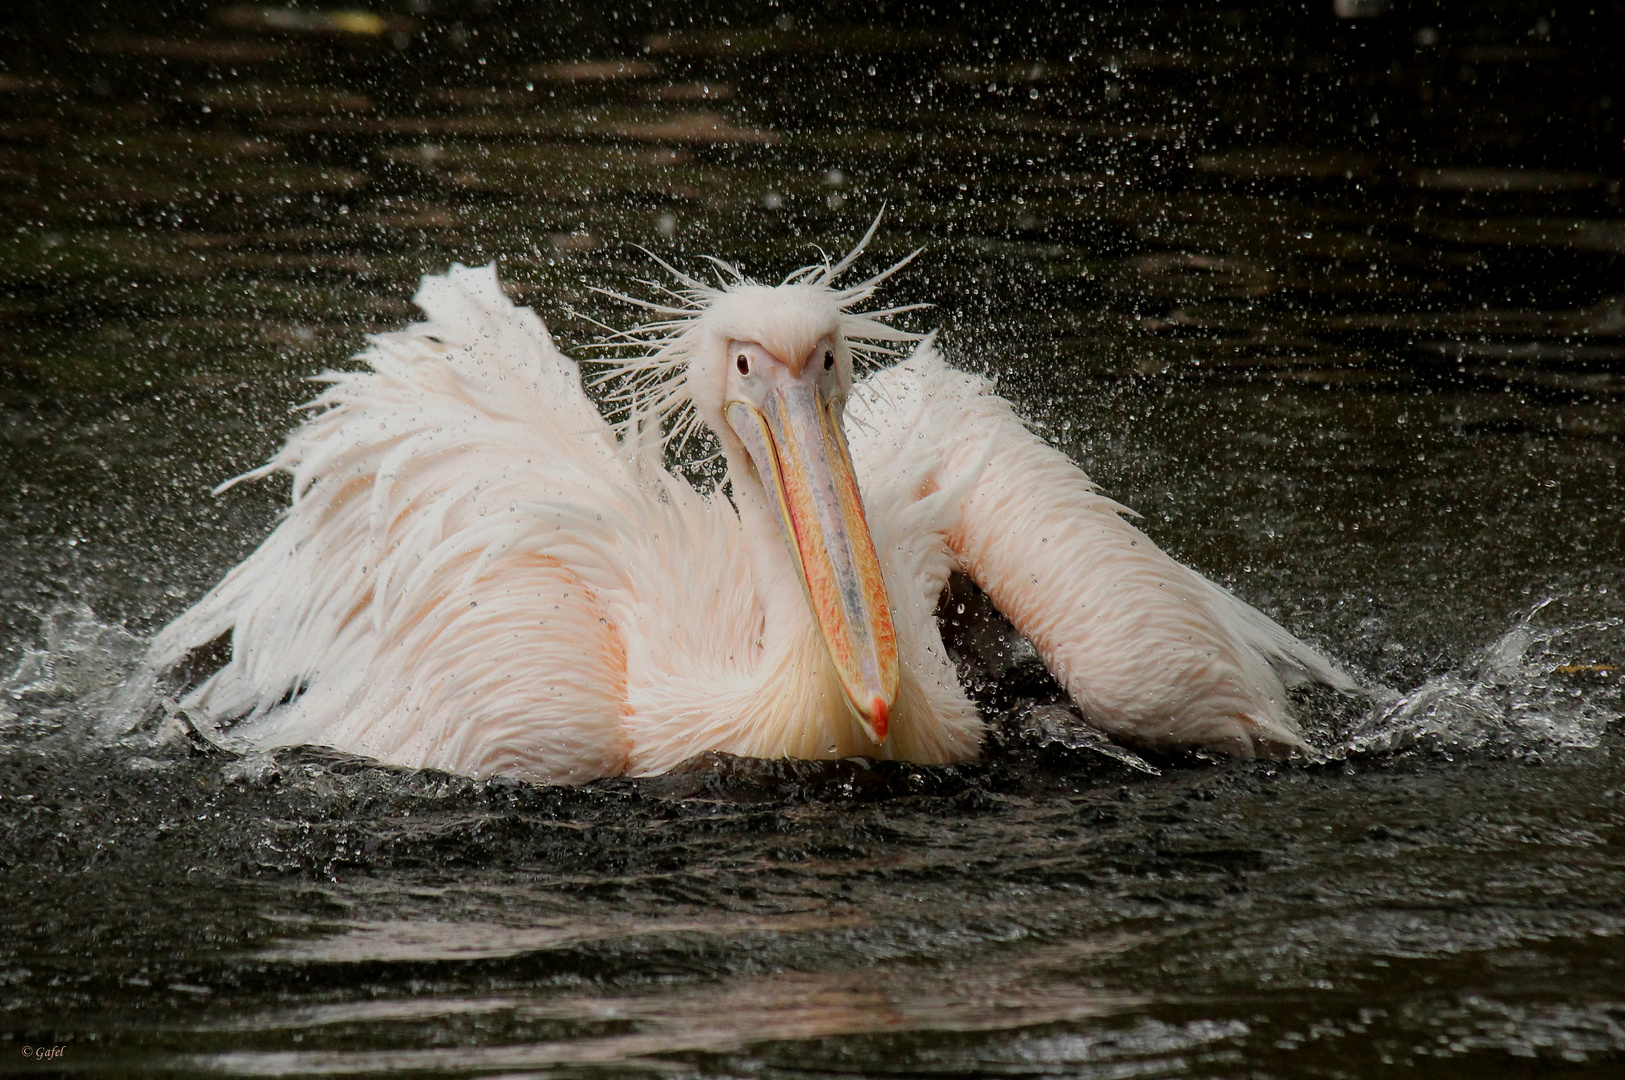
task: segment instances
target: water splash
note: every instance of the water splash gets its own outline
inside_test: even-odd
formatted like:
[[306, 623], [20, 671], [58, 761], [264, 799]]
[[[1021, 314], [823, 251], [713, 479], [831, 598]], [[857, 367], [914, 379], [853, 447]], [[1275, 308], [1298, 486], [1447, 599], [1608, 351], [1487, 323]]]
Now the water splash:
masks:
[[[1502, 635], [1458, 667], [1429, 679], [1407, 693], [1384, 687], [1375, 697], [1375, 703], [1341, 732], [1328, 738], [1329, 748], [1315, 758], [1322, 762], [1398, 754], [1461, 755], [1488, 753], [1537, 761], [1544, 752], [1597, 748], [1609, 725], [1625, 717], [1625, 617], [1611, 616], [1554, 625], [1541, 623], [1554, 598], [1537, 602]], [[184, 741], [187, 724], [157, 675], [142, 664], [148, 640], [120, 625], [102, 622], [86, 604], [59, 606], [41, 619], [42, 646], [26, 646], [19, 664], [0, 684], [0, 744], [29, 745], [44, 751], [120, 746], [140, 751]], [[1064, 706], [1036, 703], [1023, 711], [1025, 728], [1043, 746], [1089, 749], [1149, 775], [1158, 771], [1128, 749], [1113, 744]]]
[[34, 744], [40, 748], [105, 746], [126, 741], [133, 746], [152, 746], [177, 734], [173, 705], [161, 697], [155, 675], [141, 664], [148, 642], [120, 625], [101, 622], [87, 605], [81, 603], [57, 607], [41, 619], [43, 647], [25, 646], [21, 660], [9, 676], [0, 681], [0, 742]]
[[1462, 667], [1431, 678], [1406, 694], [1386, 689], [1340, 744], [1324, 756], [1328, 760], [1411, 751], [1445, 755], [1494, 752], [1537, 759], [1543, 751], [1597, 748], [1609, 724], [1625, 716], [1625, 680], [1621, 679], [1620, 660], [1625, 654], [1625, 618], [1609, 617], [1560, 625], [1540, 625], [1539, 616], [1556, 598], [1540, 600], [1510, 628]]

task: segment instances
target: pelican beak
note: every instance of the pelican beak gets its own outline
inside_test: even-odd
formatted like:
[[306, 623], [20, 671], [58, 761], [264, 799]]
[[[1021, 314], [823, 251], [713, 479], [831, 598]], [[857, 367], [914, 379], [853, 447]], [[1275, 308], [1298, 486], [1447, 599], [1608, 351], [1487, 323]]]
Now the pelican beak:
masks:
[[899, 683], [897, 650], [889, 603], [838, 412], [820, 389], [796, 380], [768, 391], [760, 406], [736, 399], [725, 404], [726, 419], [752, 458], [798, 567], [805, 593], [843, 687], [847, 703], [875, 743], [884, 744]]

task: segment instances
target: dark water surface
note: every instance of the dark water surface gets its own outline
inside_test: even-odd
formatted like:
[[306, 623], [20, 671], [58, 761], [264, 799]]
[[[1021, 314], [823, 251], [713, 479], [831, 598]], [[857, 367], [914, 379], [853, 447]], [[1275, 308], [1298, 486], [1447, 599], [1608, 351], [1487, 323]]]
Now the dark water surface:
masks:
[[[1328, 4], [936, 12], [887, 4], [723, 10], [691, 19], [607, 6], [420, 3], [356, 14], [305, 8], [22, 5], [0, 28], [0, 647], [0, 851], [0, 1073], [375, 1075], [1066, 1075], [1090, 1077], [1616, 1076], [1625, 1074], [1625, 445], [1624, 9], [1616, 5], [1450, 5]], [[958, 647], [997, 730], [981, 763], [955, 768], [699, 760], [673, 776], [564, 790], [400, 772], [315, 749], [233, 759], [166, 738], [154, 690], [128, 680], [143, 640], [261, 540], [286, 493], [275, 482], [207, 493], [275, 448], [315, 374], [406, 319], [417, 275], [489, 259], [573, 349], [633, 317], [596, 292], [653, 272], [637, 243], [689, 267], [713, 253], [770, 277], [850, 242], [885, 203], [876, 261], [926, 247], [888, 296], [929, 302], [951, 357], [987, 372], [1165, 546], [1332, 653], [1373, 690], [1369, 700], [1302, 702], [1323, 761], [1280, 765], [1144, 760], [1083, 738], [1030, 658], [962, 632]]]

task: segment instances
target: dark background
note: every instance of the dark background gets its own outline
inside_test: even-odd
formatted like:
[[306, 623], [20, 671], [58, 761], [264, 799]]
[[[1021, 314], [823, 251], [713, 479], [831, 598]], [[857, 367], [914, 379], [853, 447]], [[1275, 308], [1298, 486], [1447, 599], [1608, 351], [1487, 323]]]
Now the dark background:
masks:
[[[1327, 4], [803, 6], [426, 5], [336, 24], [316, 8], [22, 2], [0, 11], [0, 643], [0, 918], [0, 1075], [37, 1073], [22, 1045], [66, 1045], [52, 1069], [121, 1076], [287, 1074], [847, 1076], [1616, 1077], [1625, 1063], [1625, 638], [1625, 223], [1621, 5], [1359, 5], [1356, 19]], [[1166, 760], [1152, 776], [1033, 722], [1052, 687], [1018, 650], [962, 659], [994, 730], [981, 763], [950, 768], [702, 760], [670, 777], [558, 789], [403, 772], [312, 748], [236, 757], [118, 732], [145, 634], [184, 608], [265, 537], [287, 495], [277, 480], [208, 493], [276, 449], [317, 374], [408, 319], [419, 276], [486, 259], [572, 350], [633, 317], [591, 288], [641, 288], [651, 250], [693, 269], [714, 253], [766, 279], [852, 241], [886, 204], [872, 263], [926, 248], [887, 288], [959, 363], [982, 371], [1166, 548], [1326, 650], [1371, 688], [1367, 699], [1296, 703], [1325, 761], [1287, 766]]]

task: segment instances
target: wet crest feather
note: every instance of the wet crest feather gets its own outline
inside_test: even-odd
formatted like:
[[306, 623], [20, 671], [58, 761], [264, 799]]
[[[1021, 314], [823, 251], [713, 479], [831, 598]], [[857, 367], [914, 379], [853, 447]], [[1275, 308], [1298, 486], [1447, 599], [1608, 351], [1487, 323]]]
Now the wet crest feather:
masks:
[[714, 284], [684, 271], [649, 250], [639, 248], [673, 279], [672, 283], [640, 278], [636, 283], [651, 291], [647, 298], [602, 288], [595, 291], [650, 314], [649, 320], [625, 330], [612, 331], [590, 348], [610, 354], [583, 360], [602, 369], [588, 383], [600, 390], [625, 444], [649, 446], [653, 425], [661, 448], [683, 455], [691, 438], [709, 436], [695, 406], [688, 379], [691, 362], [721, 312], [748, 291], [793, 290], [835, 316], [835, 324], [855, 363], [875, 363], [898, 352], [894, 344], [921, 340], [925, 336], [893, 326], [886, 320], [931, 305], [911, 304], [859, 311], [848, 310], [871, 299], [882, 284], [920, 254], [921, 248], [862, 282], [840, 288], [834, 283], [861, 258], [878, 229], [879, 216], [854, 247], [833, 264], [828, 258], [793, 270], [775, 286], [764, 286], [748, 277], [737, 265], [706, 255], [715, 272]]

